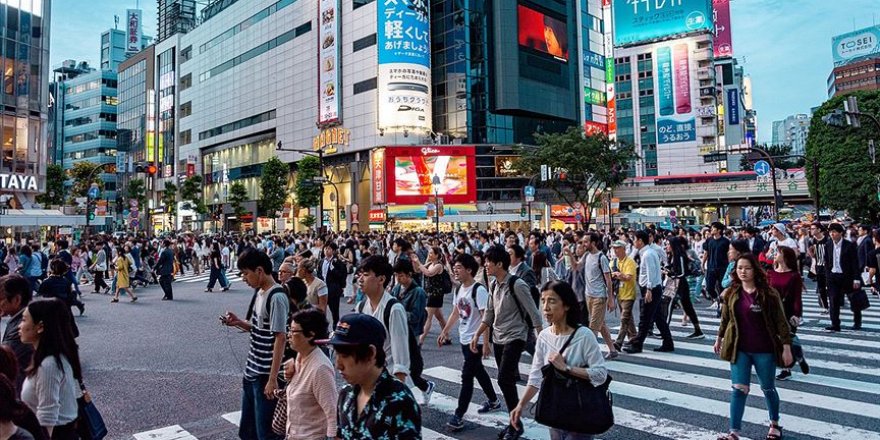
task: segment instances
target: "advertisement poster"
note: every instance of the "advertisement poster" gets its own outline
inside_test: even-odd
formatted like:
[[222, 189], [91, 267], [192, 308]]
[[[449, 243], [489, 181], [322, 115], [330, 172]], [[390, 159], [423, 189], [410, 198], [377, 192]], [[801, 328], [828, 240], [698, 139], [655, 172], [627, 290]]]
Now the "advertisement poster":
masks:
[[724, 57], [733, 57], [732, 40], [732, 35], [729, 0], [713, 0], [713, 13], [715, 30], [713, 46], [715, 58]]
[[378, 0], [377, 10], [378, 14], [377, 48], [378, 54], [378, 129], [384, 130], [402, 131], [406, 129], [413, 129], [421, 131], [430, 131], [432, 127], [431, 99], [430, 42], [428, 0]]
[[871, 27], [836, 36], [832, 38], [832, 49], [834, 66], [837, 67], [880, 53], [880, 25]]
[[[436, 192], [447, 204], [476, 203], [475, 147], [449, 146], [423, 146], [421, 147], [389, 147], [385, 149], [385, 160], [387, 199], [388, 204], [423, 204], [432, 200]], [[440, 185], [432, 184], [436, 175]]]
[[604, 49], [605, 63], [606, 85], [607, 128], [607, 134], [610, 140], [616, 139], [616, 130], [617, 126], [616, 115], [615, 88], [612, 29], [611, 10], [611, 0], [603, 0], [603, 22], [605, 23], [604, 30]]
[[654, 50], [658, 65], [658, 72], [656, 76], [656, 105], [659, 110], [659, 115], [657, 119], [657, 143], [661, 145], [684, 142], [691, 142], [696, 140], [696, 120], [694, 110], [690, 68], [690, 57], [691, 41], [684, 40], [673, 45], [660, 45]]
[[567, 61], [569, 56], [567, 27], [564, 21], [547, 15], [523, 5], [518, 5], [518, 45], [550, 55], [559, 60]]
[[727, 103], [728, 121], [729, 125], [739, 125], [740, 121], [739, 89], [735, 88], [730, 88], [732, 89], [727, 90]]
[[385, 191], [385, 148], [380, 148], [372, 151], [371, 160], [371, 183], [372, 203], [376, 205], [386, 204]]
[[141, 50], [142, 28], [142, 11], [138, 9], [127, 9], [126, 32], [126, 53], [136, 53]]
[[712, 20], [711, 0], [613, 0], [614, 46], [624, 46], [702, 30], [710, 30], [714, 28]]
[[324, 125], [340, 121], [341, 96], [339, 58], [339, 40], [340, 36], [339, 27], [339, 0], [320, 0], [318, 23], [319, 23], [318, 48], [319, 107], [318, 124]]

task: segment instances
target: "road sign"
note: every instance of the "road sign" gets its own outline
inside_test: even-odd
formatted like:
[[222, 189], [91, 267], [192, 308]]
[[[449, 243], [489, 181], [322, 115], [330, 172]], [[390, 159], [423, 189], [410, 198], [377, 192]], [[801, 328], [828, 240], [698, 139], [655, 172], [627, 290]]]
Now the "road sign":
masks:
[[535, 197], [535, 187], [530, 185], [524, 187], [524, 193], [526, 201], [527, 202], [533, 202]]
[[88, 193], [90, 198], [94, 199], [98, 197], [99, 195], [99, 189], [97, 185], [93, 184], [90, 188]]
[[139, 226], [139, 221], [136, 219], [132, 219], [129, 223], [129, 225], [133, 228], [138, 228]]
[[581, 222], [583, 219], [582, 213], [578, 212], [575, 215], [575, 221], [577, 222]]
[[763, 160], [758, 160], [754, 166], [754, 170], [757, 176], [761, 177], [765, 176], [770, 173], [770, 165], [767, 161]]
[[138, 207], [138, 200], [134, 199], [130, 199], [129, 202], [129, 204], [133, 209]]

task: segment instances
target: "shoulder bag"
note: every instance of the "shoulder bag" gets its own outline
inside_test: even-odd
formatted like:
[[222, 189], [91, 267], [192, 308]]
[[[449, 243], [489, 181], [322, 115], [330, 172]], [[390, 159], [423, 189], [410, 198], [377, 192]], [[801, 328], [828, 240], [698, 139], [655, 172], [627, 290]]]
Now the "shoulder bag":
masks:
[[855, 290], [849, 294], [850, 307], [853, 312], [857, 311], [861, 311], [869, 308], [870, 304], [867, 293], [864, 289]]
[[273, 416], [271, 428], [274, 433], [278, 435], [286, 435], [286, 426], [288, 418], [288, 406], [287, 401], [286, 388], [281, 388], [274, 391], [277, 403]]
[[102, 440], [107, 436], [108, 432], [104, 421], [100, 413], [92, 401], [91, 397], [83, 382], [79, 381], [82, 394], [77, 400], [78, 406], [78, 416], [76, 422], [76, 426], [77, 432], [82, 440]]
[[[610, 374], [602, 385], [596, 386], [592, 385], [589, 380], [579, 378], [557, 369], [549, 363], [542, 368], [543, 379], [541, 384], [539, 397], [535, 407], [535, 421], [543, 425], [560, 430], [594, 435], [604, 433], [614, 425], [612, 398], [609, 388], [612, 379]], [[562, 355], [579, 329], [580, 325], [571, 334], [559, 352]], [[590, 416], [588, 417], [572, 417], [577, 414]]]

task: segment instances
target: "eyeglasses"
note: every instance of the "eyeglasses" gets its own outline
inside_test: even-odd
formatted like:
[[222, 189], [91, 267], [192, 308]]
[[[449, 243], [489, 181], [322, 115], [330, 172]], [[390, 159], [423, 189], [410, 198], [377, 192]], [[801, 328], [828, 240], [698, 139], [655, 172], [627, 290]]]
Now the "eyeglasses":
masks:
[[290, 335], [291, 334], [298, 333], [304, 333], [304, 330], [289, 330]]

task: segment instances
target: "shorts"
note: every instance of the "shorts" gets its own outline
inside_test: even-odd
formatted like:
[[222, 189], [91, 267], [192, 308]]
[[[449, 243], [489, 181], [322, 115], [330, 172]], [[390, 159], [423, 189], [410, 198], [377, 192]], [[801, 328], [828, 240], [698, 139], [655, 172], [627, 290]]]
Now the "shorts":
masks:
[[589, 312], [589, 328], [595, 332], [599, 332], [605, 324], [605, 315], [607, 303], [607, 297], [587, 297], [587, 305]]
[[426, 307], [429, 308], [442, 308], [444, 303], [444, 294], [430, 294], [427, 298], [427, 302]]

